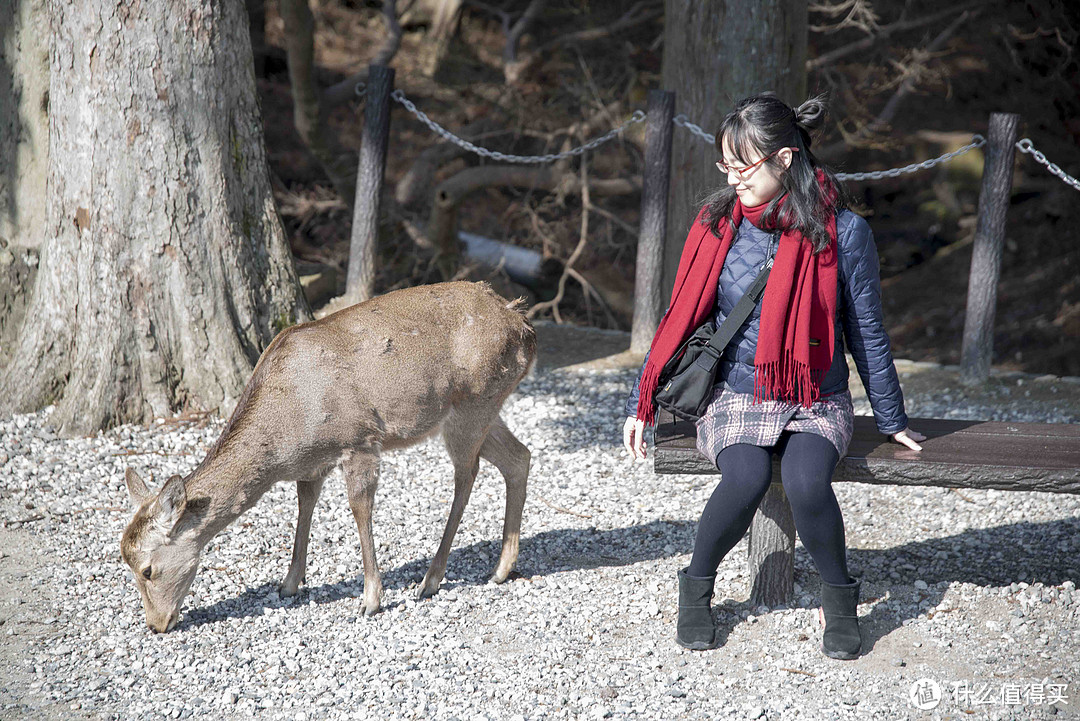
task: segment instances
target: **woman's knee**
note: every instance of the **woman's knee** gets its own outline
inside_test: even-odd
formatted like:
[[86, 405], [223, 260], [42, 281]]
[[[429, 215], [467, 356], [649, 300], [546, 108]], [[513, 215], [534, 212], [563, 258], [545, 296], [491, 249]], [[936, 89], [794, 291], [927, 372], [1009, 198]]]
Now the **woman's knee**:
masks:
[[729, 480], [740, 485], [745, 485], [758, 489], [763, 493], [771, 482], [772, 472], [772, 457], [769, 449], [751, 444], [739, 443], [725, 447], [718, 455], [716, 462], [724, 480]]
[[793, 433], [788, 439], [781, 458], [781, 479], [786, 493], [789, 497], [826, 499], [832, 495], [831, 484], [833, 473], [838, 460], [838, 452], [829, 440], [815, 433]]

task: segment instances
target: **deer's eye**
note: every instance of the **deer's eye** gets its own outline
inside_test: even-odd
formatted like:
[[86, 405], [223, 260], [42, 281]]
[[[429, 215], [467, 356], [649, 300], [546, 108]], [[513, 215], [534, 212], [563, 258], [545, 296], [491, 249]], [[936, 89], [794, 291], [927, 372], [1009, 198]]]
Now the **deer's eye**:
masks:
[[142, 575], [145, 579], [150, 580], [152, 572], [152, 567], [148, 566], [142, 571]]

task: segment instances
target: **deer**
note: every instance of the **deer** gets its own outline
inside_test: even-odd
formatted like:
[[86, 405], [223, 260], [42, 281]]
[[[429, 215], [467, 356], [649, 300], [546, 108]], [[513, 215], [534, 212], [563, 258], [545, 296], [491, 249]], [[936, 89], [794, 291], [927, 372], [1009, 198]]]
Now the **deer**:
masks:
[[411, 446], [439, 432], [453, 464], [454, 496], [441, 541], [421, 584], [417, 599], [435, 595], [444, 577], [450, 549], [483, 457], [497, 468], [506, 483], [501, 553], [490, 580], [504, 583], [516, 562], [531, 453], [509, 430], [500, 414], [505, 400], [536, 365], [536, 331], [522, 312], [523, 298], [507, 302], [484, 282], [452, 281], [395, 290], [279, 332], [262, 353], [219, 438], [188, 476], [173, 475], [154, 493], [130, 466], [124, 478], [135, 513], [121, 536], [121, 557], [133, 573], [150, 630], [161, 634], [175, 628], [205, 546], [279, 481], [296, 482], [298, 511], [291, 562], [278, 591], [282, 597], [294, 596], [305, 578], [312, 514], [327, 475], [339, 467], [345, 478], [348, 502], [359, 532], [363, 572], [363, 615], [369, 616], [379, 611], [383, 589], [372, 532], [372, 513], [381, 453]]

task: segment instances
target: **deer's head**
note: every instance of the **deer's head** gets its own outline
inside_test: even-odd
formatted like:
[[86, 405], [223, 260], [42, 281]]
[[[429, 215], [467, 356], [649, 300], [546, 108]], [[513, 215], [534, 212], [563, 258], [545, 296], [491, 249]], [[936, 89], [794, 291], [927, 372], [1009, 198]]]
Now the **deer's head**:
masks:
[[156, 632], [166, 632], [174, 627], [179, 617], [181, 606], [196, 573], [201, 549], [191, 528], [187, 494], [182, 476], [173, 475], [157, 493], [151, 492], [134, 470], [128, 468], [125, 475], [126, 484], [136, 510], [121, 539], [121, 556], [131, 569], [141, 596], [148, 627]]

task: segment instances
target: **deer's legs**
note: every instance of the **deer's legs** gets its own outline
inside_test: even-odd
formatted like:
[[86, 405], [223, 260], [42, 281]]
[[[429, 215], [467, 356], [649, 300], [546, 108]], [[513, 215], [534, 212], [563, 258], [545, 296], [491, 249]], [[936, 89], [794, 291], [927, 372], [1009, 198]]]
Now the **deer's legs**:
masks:
[[505, 581], [513, 567], [518, 555], [521, 520], [526, 496], [526, 487], [531, 457], [530, 451], [509, 431], [500, 417], [491, 427], [480, 449], [480, 456], [495, 465], [503, 476], [506, 484], [506, 500], [501, 555], [491, 579], [497, 583]]
[[370, 450], [356, 450], [347, 454], [342, 464], [346, 482], [348, 500], [359, 532], [364, 573], [364, 600], [362, 608], [366, 616], [377, 612], [380, 606], [382, 587], [381, 577], [376, 560], [372, 529], [372, 514], [374, 498], [378, 482], [378, 454]]
[[487, 433], [487, 427], [476, 421], [475, 415], [469, 417], [455, 409], [443, 423], [443, 438], [454, 465], [454, 498], [441, 542], [421, 585], [418, 598], [422, 599], [433, 595], [438, 589], [444, 576], [449, 553], [465, 507], [468, 502], [479, 465], [479, 449]]
[[325, 479], [321, 477], [314, 480], [297, 482], [298, 516], [291, 563], [287, 574], [279, 589], [279, 593], [283, 597], [295, 596], [299, 585], [305, 578], [307, 554], [313, 510], [319, 497]]

